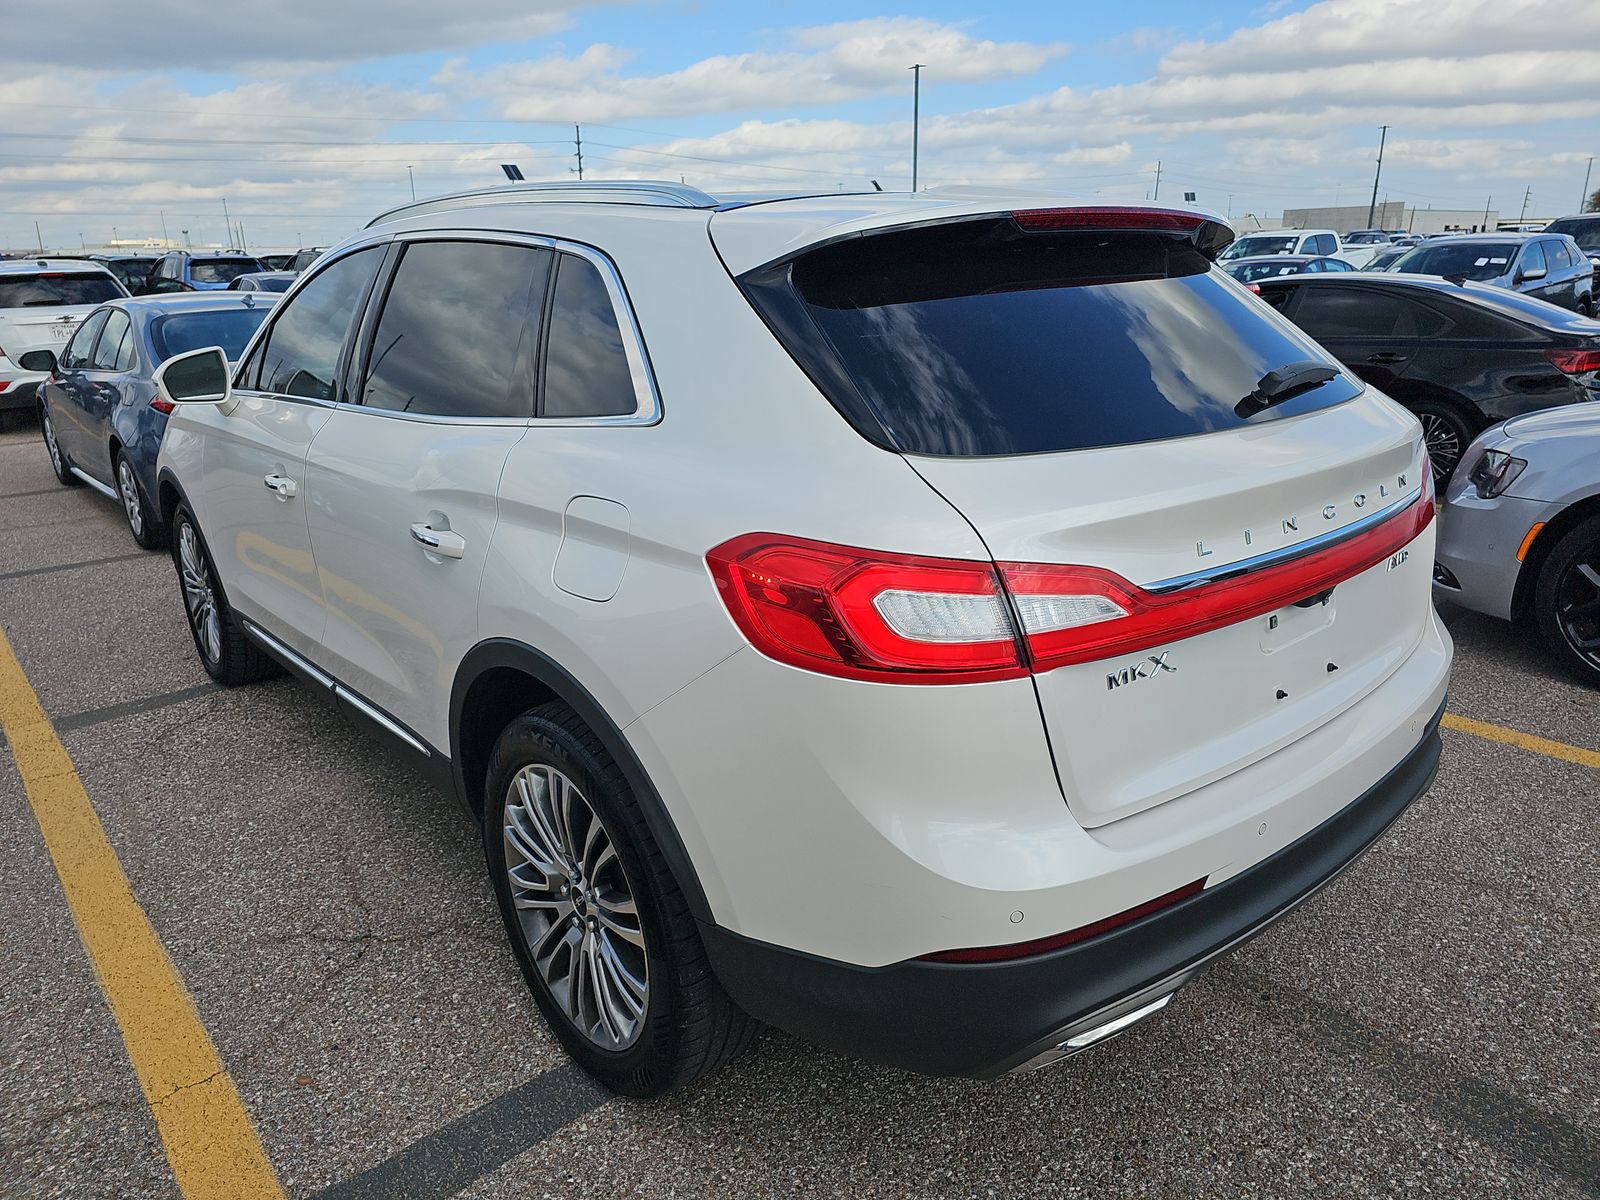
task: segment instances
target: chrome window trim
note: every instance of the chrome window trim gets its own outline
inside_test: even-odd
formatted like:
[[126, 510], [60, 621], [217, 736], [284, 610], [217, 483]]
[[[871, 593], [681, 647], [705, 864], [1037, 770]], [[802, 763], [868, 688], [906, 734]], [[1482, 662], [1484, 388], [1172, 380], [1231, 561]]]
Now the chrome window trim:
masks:
[[1349, 539], [1393, 517], [1421, 498], [1420, 486], [1392, 504], [1345, 526], [1280, 549], [1196, 572], [1142, 585], [1144, 591], [1155, 593], [1174, 592], [1249, 573], [1294, 560]]
[[529, 246], [582, 257], [597, 268], [607, 289], [618, 322], [634, 388], [636, 407], [634, 413], [596, 417], [474, 417], [400, 412], [369, 407], [359, 402], [323, 400], [234, 386], [234, 394], [310, 403], [325, 407], [360, 411], [375, 417], [449, 426], [523, 427], [648, 426], [662, 419], [662, 403], [641, 329], [618, 268], [608, 256], [595, 247], [562, 238], [504, 230], [437, 227], [385, 233], [360, 239], [318, 258], [316, 274], [302, 274], [274, 306], [274, 315], [263, 323], [240, 353], [240, 367], [250, 360], [258, 340], [267, 335], [279, 311], [284, 309], [308, 278], [320, 274], [332, 264], [360, 250], [392, 242], [473, 241]]

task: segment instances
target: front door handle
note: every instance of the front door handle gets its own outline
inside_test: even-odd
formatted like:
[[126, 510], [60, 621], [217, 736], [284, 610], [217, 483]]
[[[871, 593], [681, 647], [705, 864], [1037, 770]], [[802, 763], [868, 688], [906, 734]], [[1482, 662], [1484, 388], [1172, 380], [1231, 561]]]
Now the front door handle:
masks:
[[459, 560], [464, 556], [466, 545], [465, 539], [458, 533], [448, 530], [437, 530], [425, 523], [420, 522], [410, 525], [410, 536], [428, 551], [435, 554]]
[[1374, 364], [1391, 365], [1402, 363], [1408, 360], [1409, 355], [1391, 352], [1380, 352], [1368, 356], [1367, 361]]
[[285, 501], [297, 495], [298, 487], [295, 481], [277, 473], [272, 473], [265, 476], [263, 481], [266, 488], [276, 493], [280, 500]]

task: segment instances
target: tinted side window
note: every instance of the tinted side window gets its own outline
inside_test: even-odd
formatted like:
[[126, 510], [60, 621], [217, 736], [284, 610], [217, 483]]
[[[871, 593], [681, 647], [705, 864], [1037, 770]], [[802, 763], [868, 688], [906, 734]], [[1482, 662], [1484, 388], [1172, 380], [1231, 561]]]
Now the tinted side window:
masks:
[[1544, 253], [1539, 242], [1531, 242], [1526, 247], [1518, 268], [1525, 273], [1533, 270], [1548, 269]]
[[1548, 257], [1553, 264], [1563, 268], [1572, 266], [1573, 262], [1566, 247], [1562, 242], [1553, 240], [1544, 243]]
[[59, 362], [63, 368], [81, 368], [87, 365], [90, 353], [101, 329], [106, 322], [109, 310], [100, 310], [92, 314], [82, 323], [61, 354]]
[[126, 313], [120, 310], [110, 310], [109, 314], [91, 357], [91, 369], [113, 371], [126, 369], [117, 365], [129, 355], [123, 348], [131, 340], [131, 323]]
[[634, 414], [638, 406], [632, 372], [625, 352], [617, 316], [600, 273], [591, 262], [573, 255], [561, 255], [550, 313], [541, 416], [548, 417], [596, 417]]
[[1323, 234], [1317, 236], [1317, 252], [1326, 255], [1335, 254], [1339, 249], [1337, 238], [1333, 235]]
[[543, 303], [551, 256], [549, 251], [516, 245], [440, 241], [407, 245], [392, 281], [373, 338], [362, 403], [377, 409], [458, 417], [529, 417], [533, 410], [532, 366], [537, 324], [529, 315]]
[[1448, 320], [1434, 310], [1390, 292], [1343, 287], [1307, 287], [1294, 314], [1295, 322], [1315, 338], [1362, 337], [1387, 337], [1404, 338], [1436, 336], [1448, 326]]
[[370, 247], [340, 259], [307, 284], [278, 315], [269, 331], [258, 385], [262, 391], [321, 399], [333, 399], [338, 361], [349, 326], [368, 289], [382, 257], [383, 246]]

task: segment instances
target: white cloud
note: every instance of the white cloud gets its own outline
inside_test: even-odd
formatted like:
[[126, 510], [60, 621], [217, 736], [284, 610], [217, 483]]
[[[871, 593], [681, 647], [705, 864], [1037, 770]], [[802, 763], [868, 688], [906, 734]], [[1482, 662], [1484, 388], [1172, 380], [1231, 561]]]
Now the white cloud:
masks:
[[556, 56], [503, 65], [483, 73], [449, 69], [437, 78], [472, 97], [491, 99], [500, 115], [518, 120], [595, 122], [836, 104], [909, 88], [907, 66], [916, 60], [935, 64], [940, 84], [994, 80], [1030, 75], [1067, 51], [1063, 44], [982, 41], [956, 26], [919, 18], [897, 17], [868, 19], [791, 31], [785, 48], [703, 58], [677, 71], [647, 76], [623, 76], [624, 53], [606, 45], [593, 45], [575, 58]]
[[59, 63], [75, 67], [236, 70], [247, 65], [358, 61], [405, 53], [430, 53], [488, 42], [518, 42], [549, 35], [570, 25], [570, 11], [607, 0], [385, 0], [377, 4], [336, 0], [266, 0], [265, 4], [212, 0], [75, 0], [69, 6], [24, 2], [7, 6], [4, 36], [0, 38], [0, 59], [32, 64]]

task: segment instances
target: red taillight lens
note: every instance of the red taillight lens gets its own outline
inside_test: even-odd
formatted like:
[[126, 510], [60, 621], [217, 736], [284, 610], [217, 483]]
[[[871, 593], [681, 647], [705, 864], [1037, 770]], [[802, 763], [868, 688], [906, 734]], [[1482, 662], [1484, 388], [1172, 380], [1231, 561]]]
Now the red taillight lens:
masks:
[[1017, 677], [1025, 673], [995, 569], [991, 563], [890, 554], [768, 534], [752, 534], [730, 540], [709, 552], [707, 562], [722, 598], [737, 625], [755, 647], [779, 662], [844, 677], [918, 683], [974, 682]]
[[1553, 350], [1545, 352], [1545, 357], [1560, 371], [1567, 374], [1576, 374], [1600, 371], [1600, 349], [1577, 349], [1575, 350]]
[[1110, 931], [1180, 902], [1202, 891], [1207, 881], [1203, 878], [1117, 914], [1065, 932], [1028, 941], [998, 946], [942, 951], [919, 956], [924, 961], [955, 963], [983, 963], [1016, 959], [1044, 953], [1070, 945]]
[[149, 401], [149, 407], [158, 412], [164, 414], [169, 414], [175, 409], [175, 404], [163, 398], [158, 394]]
[[1119, 206], [1078, 208], [1057, 208], [1013, 211], [1011, 215], [1020, 227], [1029, 231], [1048, 231], [1087, 228], [1191, 231], [1199, 228], [1208, 219], [1196, 213], [1173, 210]]
[[1261, 294], [1261, 287], [1257, 284], [1252, 282], [1244, 284], [1246, 288], [1253, 293], [1259, 295]]
[[727, 541], [707, 554], [708, 567], [733, 620], [755, 648], [777, 661], [827, 674], [886, 682], [955, 683], [995, 680], [1127, 654], [1202, 634], [1315, 596], [1374, 566], [1418, 537], [1435, 516], [1432, 475], [1424, 460], [1422, 491], [1408, 507], [1370, 528], [1304, 556], [1244, 574], [1170, 591], [1152, 592], [1102, 568], [1072, 565], [982, 562], [900, 555], [769, 534], [750, 534]]

